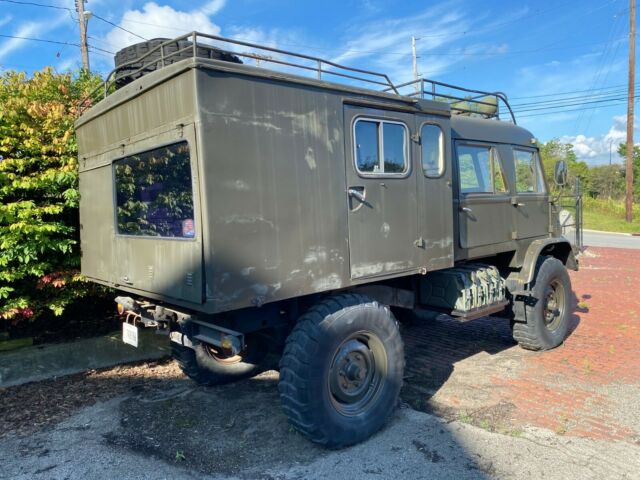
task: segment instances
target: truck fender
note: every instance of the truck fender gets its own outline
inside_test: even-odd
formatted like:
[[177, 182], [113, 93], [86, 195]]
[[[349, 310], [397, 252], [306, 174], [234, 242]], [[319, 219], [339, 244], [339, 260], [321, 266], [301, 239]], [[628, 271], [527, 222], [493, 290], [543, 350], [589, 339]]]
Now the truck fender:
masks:
[[539, 239], [532, 242], [528, 248], [525, 255], [522, 267], [517, 279], [519, 286], [518, 290], [524, 289], [534, 278], [537, 261], [540, 255], [545, 255], [552, 256], [559, 259], [569, 269], [578, 270], [579, 264], [570, 243], [566, 238], [560, 237], [555, 237], [551, 238]]

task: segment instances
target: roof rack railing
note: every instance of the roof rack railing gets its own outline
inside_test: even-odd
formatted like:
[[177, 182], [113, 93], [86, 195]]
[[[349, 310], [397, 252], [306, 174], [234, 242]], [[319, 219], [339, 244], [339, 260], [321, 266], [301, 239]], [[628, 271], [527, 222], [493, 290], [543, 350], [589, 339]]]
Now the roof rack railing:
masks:
[[[500, 108], [504, 105], [515, 125], [516, 119], [504, 93], [498, 92], [487, 92], [475, 90], [426, 79], [419, 79], [395, 85], [386, 74], [343, 65], [321, 58], [239, 40], [194, 31], [158, 44], [144, 55], [119, 65], [108, 74], [102, 86], [92, 92], [83, 100], [79, 113], [90, 107], [93, 100], [97, 101], [109, 95], [117, 79], [116, 73], [119, 72], [119, 79], [136, 78], [141, 71], [157, 69], [173, 62], [172, 57], [184, 58], [186, 53], [193, 58], [198, 58], [198, 48], [216, 48], [233, 55], [287, 68], [295, 72], [314, 72], [317, 79], [321, 80], [331, 76], [356, 82], [356, 86], [360, 85], [373, 90], [400, 95], [405, 98], [427, 98], [448, 103], [453, 113], [465, 115], [478, 115], [483, 117], [500, 119]], [[244, 47], [253, 51], [239, 51], [237, 47]], [[173, 50], [182, 41], [186, 46]], [[413, 92], [403, 93], [408, 87], [413, 87]]]
[[[251, 58], [260, 62], [271, 63], [302, 70], [316, 72], [316, 79], [322, 79], [324, 75], [331, 75], [358, 81], [378, 87], [382, 86], [394, 93], [399, 94], [397, 89], [386, 74], [371, 71], [342, 65], [322, 58], [293, 52], [281, 49], [194, 31], [158, 45], [142, 56], [118, 66], [111, 71], [104, 82], [103, 87], [104, 96], [108, 96], [109, 88], [113, 83], [115, 74], [118, 70], [138, 64], [160, 52], [160, 58], [155, 62], [156, 68], [162, 66], [171, 58], [192, 50], [194, 59], [197, 55], [197, 49], [202, 46], [219, 48], [239, 57]], [[165, 46], [181, 41], [189, 41], [190, 45], [176, 51], [165, 53]], [[255, 52], [240, 52], [234, 46], [240, 46], [264, 52], [274, 53], [282, 56], [278, 58]], [[131, 76], [149, 68], [149, 62], [141, 67], [127, 74]], [[205, 40], [212, 40], [219, 43], [212, 45]], [[306, 60], [308, 64], [301, 63]]]
[[[422, 78], [395, 85], [394, 92], [400, 94], [409, 87], [413, 87], [413, 92], [403, 93], [408, 97], [429, 98], [436, 101], [442, 101], [448, 103], [455, 114], [480, 116], [484, 118], [494, 118], [499, 120], [501, 107], [506, 109], [513, 123], [517, 124], [514, 114], [505, 94], [501, 92], [489, 92], [477, 90], [428, 79]], [[383, 91], [390, 91], [386, 87]]]

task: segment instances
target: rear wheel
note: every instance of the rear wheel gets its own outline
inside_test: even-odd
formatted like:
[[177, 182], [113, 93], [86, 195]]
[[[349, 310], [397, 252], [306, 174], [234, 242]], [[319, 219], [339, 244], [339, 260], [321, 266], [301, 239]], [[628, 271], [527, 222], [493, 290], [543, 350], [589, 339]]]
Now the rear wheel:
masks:
[[200, 385], [217, 385], [227, 383], [259, 374], [268, 349], [262, 339], [255, 337], [247, 337], [245, 349], [235, 356], [215, 346], [203, 343], [195, 343], [192, 348], [184, 346], [172, 341], [171, 346], [173, 355], [181, 369], [186, 375]]
[[362, 295], [352, 294], [341, 294], [322, 300], [303, 315], [287, 340], [280, 366], [279, 391], [285, 413], [294, 427], [312, 441], [334, 448], [344, 447], [364, 440], [381, 428], [397, 403], [402, 380], [404, 365], [403, 345], [397, 323], [387, 308]]
[[571, 314], [571, 283], [567, 270], [561, 261], [552, 257], [541, 257], [538, 262], [535, 280], [528, 299], [522, 300], [514, 300], [512, 326], [514, 339], [524, 348], [532, 350], [545, 350], [553, 348], [559, 345], [565, 340], [569, 333]]

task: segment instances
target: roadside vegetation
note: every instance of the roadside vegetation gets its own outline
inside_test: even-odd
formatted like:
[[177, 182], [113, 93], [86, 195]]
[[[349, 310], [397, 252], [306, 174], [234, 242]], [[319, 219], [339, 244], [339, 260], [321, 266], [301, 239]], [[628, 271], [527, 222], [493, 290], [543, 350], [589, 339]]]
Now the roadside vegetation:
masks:
[[583, 196], [583, 212], [584, 228], [604, 231], [628, 233], [640, 233], [640, 146], [634, 147], [634, 220], [631, 224], [626, 222], [624, 201], [626, 185], [626, 174], [624, 162], [626, 155], [626, 145], [622, 144], [618, 147], [616, 155], [611, 165], [601, 165], [589, 167], [586, 163], [578, 160], [571, 144], [564, 144], [555, 139], [539, 146], [547, 180], [554, 194], [560, 193], [553, 180], [554, 165], [556, 161], [562, 159], [567, 162], [569, 169], [569, 184], [564, 191], [573, 191], [577, 179], [579, 179]]
[[87, 95], [100, 84], [100, 77], [85, 73], [57, 74], [51, 68], [29, 75], [11, 70], [0, 75], [0, 332], [27, 320], [33, 320], [44, 315], [60, 316], [67, 306], [84, 297], [95, 296], [98, 292], [95, 286], [83, 279], [79, 272], [80, 258], [79, 245], [77, 147], [74, 131], [74, 122]]
[[634, 204], [633, 222], [629, 223], [625, 221], [625, 210], [624, 201], [605, 198], [603, 199], [586, 196], [584, 199], [584, 212], [583, 216], [584, 224], [584, 228], [589, 229], [613, 232], [630, 233], [640, 233], [640, 205]]

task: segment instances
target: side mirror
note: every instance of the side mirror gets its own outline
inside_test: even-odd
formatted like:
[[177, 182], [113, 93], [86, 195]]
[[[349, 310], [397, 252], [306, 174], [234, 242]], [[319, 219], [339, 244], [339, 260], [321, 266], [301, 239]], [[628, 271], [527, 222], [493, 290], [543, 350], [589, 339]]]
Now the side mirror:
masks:
[[567, 165], [565, 160], [558, 160], [555, 165], [554, 172], [554, 180], [557, 185], [562, 187], [567, 184], [567, 176], [568, 172]]

